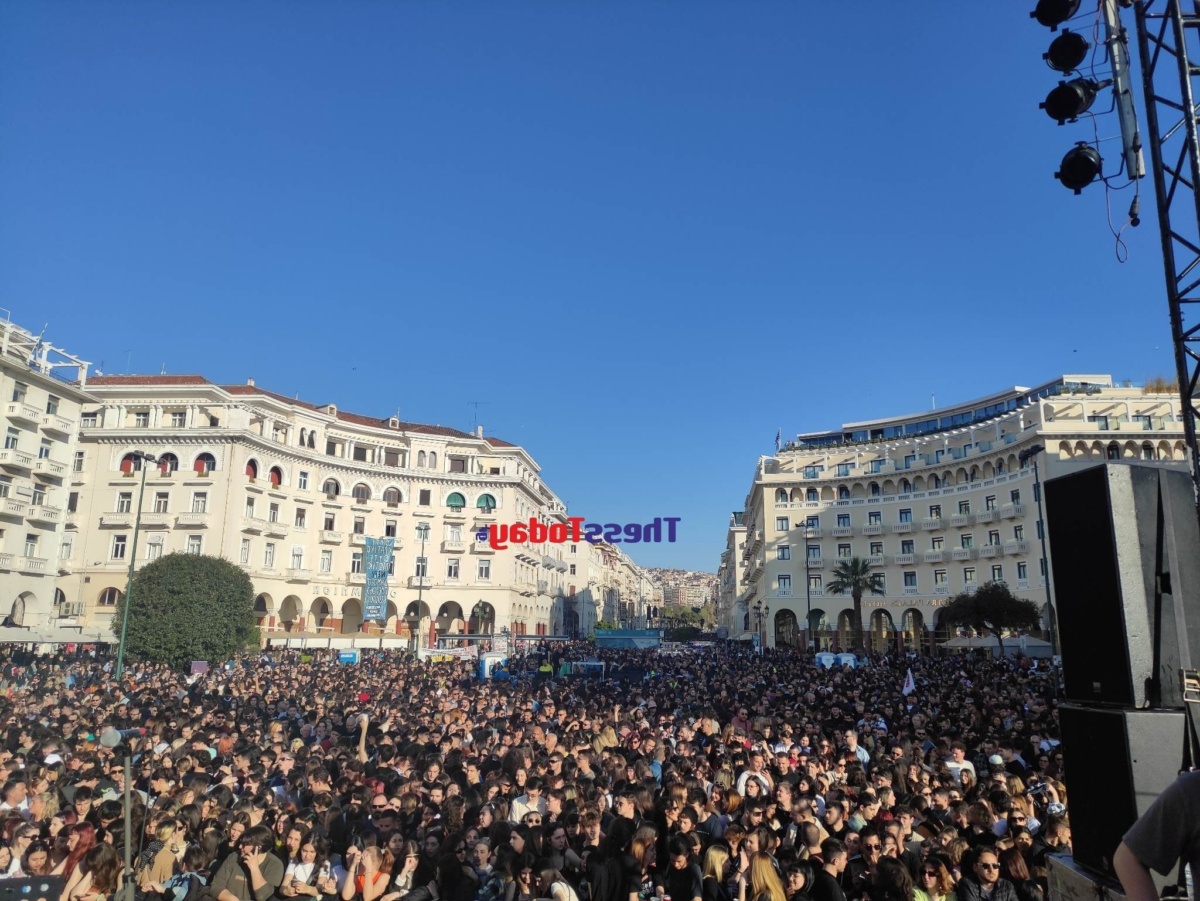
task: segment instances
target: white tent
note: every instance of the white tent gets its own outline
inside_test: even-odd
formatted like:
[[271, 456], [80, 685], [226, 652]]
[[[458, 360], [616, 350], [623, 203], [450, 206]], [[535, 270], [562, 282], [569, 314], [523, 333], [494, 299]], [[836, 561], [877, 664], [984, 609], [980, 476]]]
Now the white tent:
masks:
[[[1021, 655], [1038, 658], [1048, 658], [1052, 656], [1052, 647], [1049, 642], [1028, 636], [1014, 636], [1005, 638], [1003, 643], [1005, 656]], [[999, 656], [998, 641], [994, 635], [969, 637], [957, 637], [941, 643], [940, 647], [953, 650], [987, 649], [995, 656]]]

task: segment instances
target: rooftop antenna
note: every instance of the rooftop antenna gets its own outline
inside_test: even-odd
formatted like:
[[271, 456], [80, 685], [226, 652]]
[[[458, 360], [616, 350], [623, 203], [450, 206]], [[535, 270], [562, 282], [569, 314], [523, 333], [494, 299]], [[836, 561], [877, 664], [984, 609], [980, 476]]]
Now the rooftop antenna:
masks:
[[126, 374], [131, 374], [131, 361], [132, 349], [127, 350], [127, 361]]
[[165, 361], [164, 361], [161, 366], [160, 375], [166, 375], [167, 373], [167, 369]]
[[485, 402], [473, 401], [466, 404], [474, 407], [473, 422], [471, 432], [475, 433], [477, 429], [478, 409], [479, 405], [489, 405], [491, 402]]

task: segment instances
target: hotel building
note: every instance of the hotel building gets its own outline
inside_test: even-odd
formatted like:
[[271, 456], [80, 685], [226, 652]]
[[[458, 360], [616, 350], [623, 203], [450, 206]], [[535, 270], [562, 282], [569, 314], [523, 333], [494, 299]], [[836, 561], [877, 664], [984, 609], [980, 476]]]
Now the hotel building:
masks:
[[[477, 530], [498, 522], [567, 522], [566, 506], [540, 477], [538, 464], [524, 449], [499, 438], [442, 427], [348, 413], [331, 404], [317, 406], [248, 384], [219, 386], [200, 376], [157, 376], [96, 376], [90, 380], [71, 472], [60, 587], [70, 601], [81, 604], [88, 621], [104, 620], [124, 591], [130, 558], [139, 566], [173, 551], [223, 556], [247, 570], [255, 586], [257, 611], [263, 632], [327, 636], [367, 634], [427, 637], [431, 620], [438, 633], [589, 634], [609, 597], [637, 598], [626, 571], [641, 572], [611, 545], [513, 543], [501, 551], [476, 538]], [[386, 623], [363, 625], [364, 547], [366, 537], [394, 538]], [[137, 451], [151, 453], [159, 461], [144, 470]], [[140, 510], [140, 530], [135, 553], [132, 536]]]
[[1016, 595], [1035, 601], [1045, 612], [1052, 561], [1042, 559], [1034, 460], [1041, 481], [1105, 460], [1136, 460], [1162, 466], [1188, 466], [1178, 395], [1155, 393], [1099, 375], [1066, 375], [1035, 388], [1013, 387], [978, 400], [915, 415], [846, 424], [836, 431], [802, 434], [775, 455], [760, 459], [743, 509], [732, 516], [719, 569], [720, 609], [731, 638], [751, 639], [756, 632], [765, 646], [804, 646], [810, 634], [819, 648], [852, 647], [851, 598], [833, 595], [827, 588], [839, 559], [865, 557], [880, 576], [881, 595], [863, 596], [863, 624], [872, 648], [931, 648], [934, 641], [950, 637], [938, 621], [938, 611], [953, 596], [990, 581], [1004, 582]]

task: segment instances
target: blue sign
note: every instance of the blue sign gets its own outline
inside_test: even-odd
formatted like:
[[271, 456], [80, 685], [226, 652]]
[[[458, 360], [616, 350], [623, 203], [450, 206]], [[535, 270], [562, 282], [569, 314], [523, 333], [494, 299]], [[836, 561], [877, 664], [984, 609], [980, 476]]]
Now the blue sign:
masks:
[[338, 662], [341, 664], [357, 664], [359, 661], [359, 651], [354, 649], [350, 650], [341, 650], [338, 654]]
[[363, 621], [385, 621], [388, 596], [388, 572], [392, 562], [394, 538], [386, 538], [382, 539], [366, 538], [364, 550], [364, 566], [366, 577], [363, 596]]

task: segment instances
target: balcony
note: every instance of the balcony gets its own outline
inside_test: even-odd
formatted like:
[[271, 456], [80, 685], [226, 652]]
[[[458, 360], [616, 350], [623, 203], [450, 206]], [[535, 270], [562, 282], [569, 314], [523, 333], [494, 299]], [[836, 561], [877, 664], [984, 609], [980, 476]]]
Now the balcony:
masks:
[[0, 553], [0, 571], [8, 571], [13, 568], [15, 559], [13, 554], [5, 553]]
[[982, 546], [978, 550], [978, 555], [980, 559], [998, 557], [1001, 552], [1001, 546], [998, 544], [990, 544]]
[[971, 525], [971, 518], [970, 514], [954, 514], [950, 516], [950, 523], [952, 527], [959, 528], [965, 527]]
[[746, 543], [747, 545], [745, 556], [749, 556], [753, 554], [762, 547], [764, 538], [762, 530], [756, 530], [748, 535]]
[[995, 509], [988, 509], [990, 510], [985, 510], [975, 515], [975, 519], [976, 523], [981, 524], [993, 522], [999, 520], [999, 511]]
[[957, 561], [968, 560], [972, 559], [974, 549], [970, 548], [958, 548], [951, 551], [951, 559]]
[[831, 529], [831, 536], [835, 538], [848, 537], [853, 537], [853, 528], [849, 526], [839, 526]]
[[523, 596], [530, 597], [534, 596], [536, 589], [535, 583], [531, 581], [522, 581], [515, 584], [519, 593]]
[[815, 528], [802, 527], [804, 532], [804, 537], [807, 539], [820, 539], [825, 536], [823, 534], [824, 530], [820, 528]]
[[1005, 555], [1024, 554], [1028, 553], [1028, 543], [1023, 540], [1010, 540], [1003, 543], [1003, 547]]
[[289, 582], [307, 582], [311, 580], [312, 572], [310, 569], [302, 568], [289, 568], [286, 573], [286, 580]]
[[825, 569], [825, 559], [819, 556], [817, 557], [807, 557], [805, 561], [806, 565], [806, 569], [810, 570], [821, 569]]
[[936, 585], [932, 593], [936, 596], [947, 596], [951, 593], [949, 587], [945, 585]]
[[7, 404], [6, 413], [9, 419], [15, 422], [22, 423], [35, 427], [39, 427], [44, 412], [22, 401], [17, 401]]
[[945, 550], [931, 550], [923, 553], [922, 558], [925, 563], [940, 563], [945, 561]]
[[481, 541], [477, 540], [471, 544], [471, 552], [478, 554], [495, 554], [495, 549], [491, 547], [491, 546], [487, 540]]
[[1000, 507], [1000, 514], [1002, 518], [1009, 519], [1022, 516], [1024, 512], [1022, 504], [1008, 504]]
[[11, 469], [26, 471], [32, 471], [34, 467], [35, 459], [33, 455], [19, 450], [15, 448], [6, 448], [0, 451], [0, 466]]
[[44, 431], [69, 437], [73, 435], [75, 430], [75, 422], [71, 420], [54, 413], [43, 413], [41, 417], [41, 426]]
[[350, 584], [365, 584], [366, 579], [366, 575], [365, 571], [361, 572], [357, 572], [351, 571], [346, 574], [346, 581]]
[[267, 525], [266, 521], [260, 518], [244, 516], [242, 519], [241, 531], [253, 534], [260, 534]]
[[103, 527], [130, 527], [133, 523], [133, 515], [131, 511], [121, 512], [105, 513], [100, 515], [100, 525]]
[[903, 589], [903, 594], [906, 596], [916, 596], [920, 594], [920, 590], [919, 587], [913, 586], [905, 586]]
[[914, 529], [914, 524], [911, 522], [901, 522], [892, 525], [891, 530], [893, 534], [911, 533]]
[[922, 529], [926, 531], [938, 530], [944, 528], [944, 521], [940, 518], [927, 518], [922, 520]]
[[34, 472], [43, 476], [57, 478], [61, 478], [65, 477], [67, 470], [66, 465], [53, 460], [48, 457], [42, 457], [37, 459], [34, 465]]
[[883, 532], [883, 525], [878, 523], [861, 526], [861, 534], [864, 536], [868, 536], [881, 535]]
[[547, 555], [543, 555], [541, 560], [541, 564], [544, 568], [551, 569], [554, 567], [556, 560], [551, 556]]
[[34, 574], [45, 574], [48, 570], [48, 562], [46, 558], [27, 556], [22, 556], [17, 559], [17, 568], [22, 572]]
[[263, 528], [263, 532], [267, 537], [284, 538], [288, 536], [288, 529], [285, 524], [277, 521], [272, 522], [268, 521]]
[[763, 574], [763, 565], [760, 559], [754, 563], [752, 567], [748, 569], [744, 577], [745, 583], [753, 583], [758, 581]]
[[341, 544], [344, 538], [343, 533], [333, 530], [323, 529], [320, 532], [319, 542], [326, 544]]
[[141, 527], [146, 528], [168, 528], [171, 524], [171, 515], [165, 512], [152, 512], [150, 513], [143, 513], [140, 518]]
[[352, 532], [349, 537], [349, 542], [351, 546], [365, 546], [366, 537], [365, 533]]
[[462, 540], [452, 540], [448, 539], [442, 541], [441, 546], [442, 553], [462, 553], [466, 551], [466, 542]]
[[55, 524], [60, 521], [62, 512], [60, 508], [46, 505], [33, 505], [29, 507], [26, 517], [29, 521]]
[[549, 583], [545, 580], [537, 580], [537, 591], [538, 595], [547, 595]]
[[427, 576], [418, 576], [414, 575], [407, 578], [407, 588], [432, 588], [433, 582], [431, 578]]
[[176, 526], [180, 528], [204, 528], [208, 526], [210, 514], [206, 512], [189, 512], [187, 513], [181, 513], [176, 516]]
[[915, 561], [915, 555], [910, 553], [906, 554], [899, 554], [894, 556], [893, 560], [895, 565], [912, 565]]
[[868, 564], [877, 567], [881, 567], [886, 565], [886, 557], [882, 555], [872, 555], [865, 558]]
[[1030, 590], [1030, 584], [1028, 580], [1018, 580], [1016, 584], [1016, 590]]

